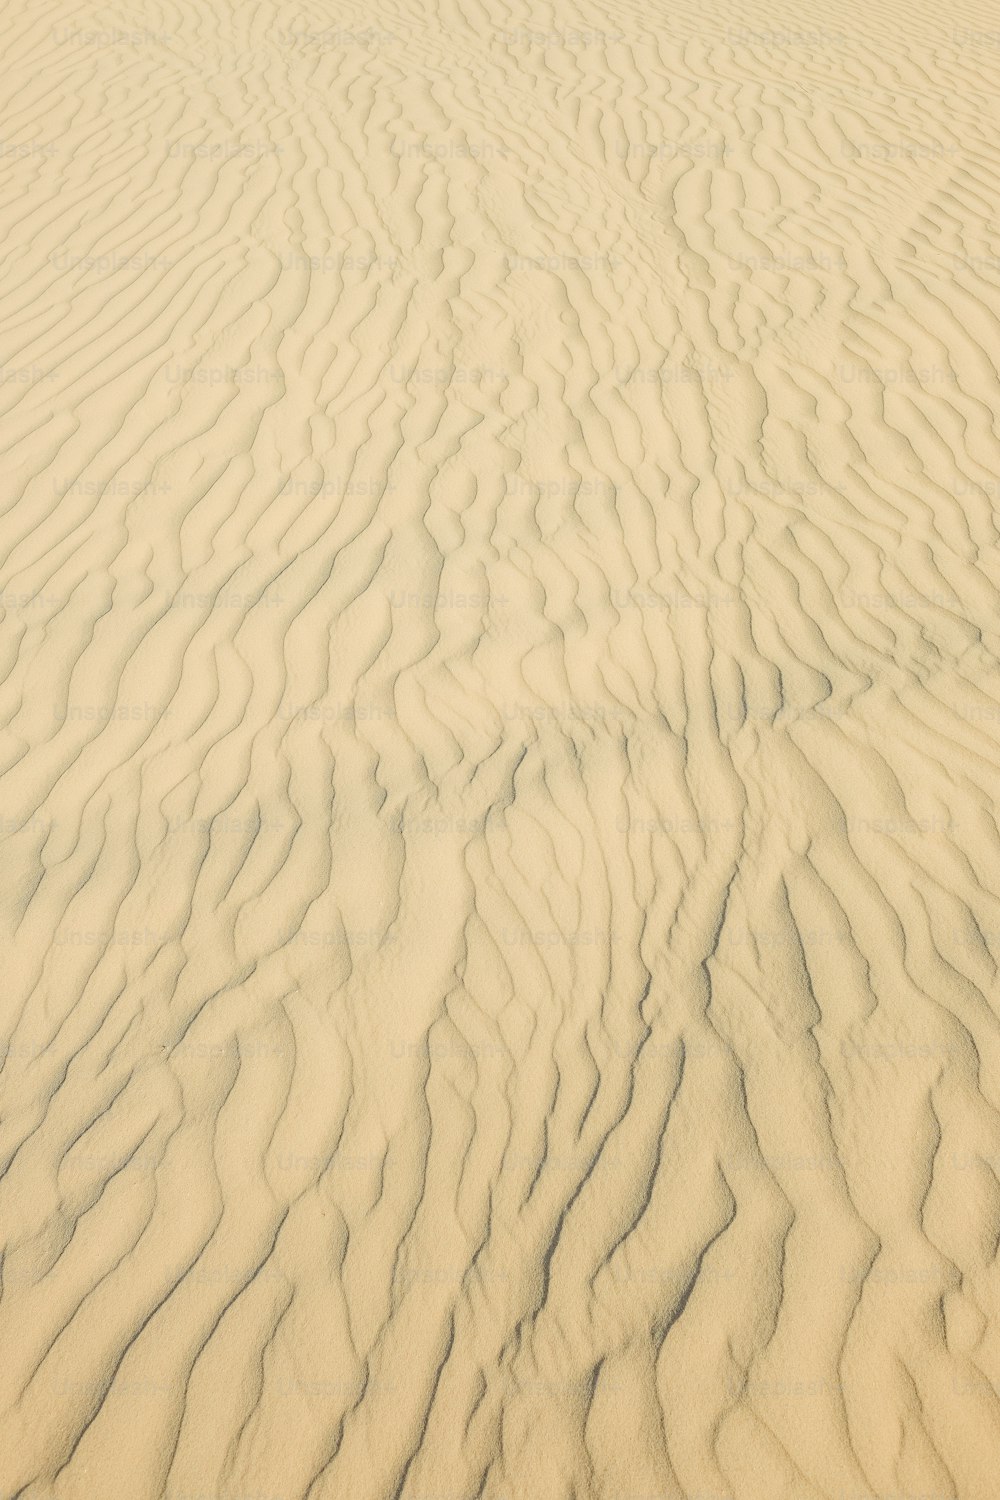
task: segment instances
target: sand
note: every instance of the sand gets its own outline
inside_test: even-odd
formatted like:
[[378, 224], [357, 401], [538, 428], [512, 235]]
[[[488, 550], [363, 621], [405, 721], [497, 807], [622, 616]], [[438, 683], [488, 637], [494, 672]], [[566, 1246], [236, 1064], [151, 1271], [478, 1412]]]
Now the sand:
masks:
[[0, 1497], [31, 1500], [994, 1500], [1000, 1469], [1000, 550], [1000, 17], [986, 5], [655, 3], [174, 0], [130, 7], [4, 0], [1, 144], [0, 955]]

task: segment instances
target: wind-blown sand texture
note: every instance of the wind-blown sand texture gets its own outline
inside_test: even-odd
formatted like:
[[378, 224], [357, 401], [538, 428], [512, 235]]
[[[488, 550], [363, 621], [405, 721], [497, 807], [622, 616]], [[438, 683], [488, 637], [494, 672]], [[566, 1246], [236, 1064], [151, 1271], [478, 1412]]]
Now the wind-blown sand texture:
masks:
[[1000, 1469], [1000, 831], [1000, 230], [1000, 18], [983, 5], [575, 4], [187, 0], [126, 8], [5, 0], [2, 128], [2, 596], [0, 1232], [0, 1496], [29, 1500], [994, 1500]]

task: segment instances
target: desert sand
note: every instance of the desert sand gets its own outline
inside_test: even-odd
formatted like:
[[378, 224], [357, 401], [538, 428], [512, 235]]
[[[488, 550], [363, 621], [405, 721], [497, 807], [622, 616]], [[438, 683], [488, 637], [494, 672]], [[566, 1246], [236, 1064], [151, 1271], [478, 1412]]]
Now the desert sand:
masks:
[[1000, 13], [985, 5], [663, 3], [190, 0], [126, 7], [4, 0], [1, 145], [0, 1006], [0, 1497], [31, 1500], [994, 1500], [1000, 1484], [1000, 227]]

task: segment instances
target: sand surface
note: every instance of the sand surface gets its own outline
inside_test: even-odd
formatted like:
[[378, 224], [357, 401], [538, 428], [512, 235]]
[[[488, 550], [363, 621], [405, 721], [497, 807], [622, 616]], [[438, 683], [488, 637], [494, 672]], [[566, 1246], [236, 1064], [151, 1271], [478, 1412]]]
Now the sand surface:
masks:
[[985, 4], [785, 4], [377, 0], [371, 5], [193, 0], [128, 7], [4, 0], [0, 130], [0, 723], [0, 1498], [52, 1500], [994, 1500], [1000, 1484], [1000, 551], [1000, 13]]

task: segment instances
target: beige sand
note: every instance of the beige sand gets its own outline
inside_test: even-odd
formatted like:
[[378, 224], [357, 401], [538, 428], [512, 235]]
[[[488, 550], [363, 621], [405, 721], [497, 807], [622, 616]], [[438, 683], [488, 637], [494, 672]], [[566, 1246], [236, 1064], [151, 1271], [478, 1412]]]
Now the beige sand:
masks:
[[2, 1038], [0, 1121], [0, 1497], [33, 1500], [993, 1500], [1000, 1485], [1000, 832], [1000, 228], [1000, 17], [987, 6], [656, 4], [175, 1], [129, 7], [5, 0], [0, 182], [3, 224], [0, 559]]

